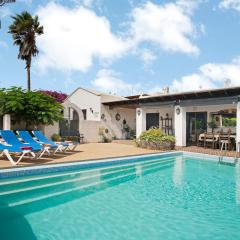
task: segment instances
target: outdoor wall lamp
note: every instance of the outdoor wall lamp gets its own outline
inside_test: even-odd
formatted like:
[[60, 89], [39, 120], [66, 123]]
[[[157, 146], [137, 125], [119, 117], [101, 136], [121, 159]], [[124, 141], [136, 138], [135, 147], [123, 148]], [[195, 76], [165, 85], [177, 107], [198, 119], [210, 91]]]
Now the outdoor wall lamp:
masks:
[[119, 120], [120, 122], [121, 116], [118, 112], [115, 116], [115, 118], [118, 122]]
[[140, 116], [141, 114], [141, 110], [139, 108], [137, 111], [137, 115]]
[[179, 115], [181, 111], [179, 107], [177, 107], [176, 110], [176, 114]]

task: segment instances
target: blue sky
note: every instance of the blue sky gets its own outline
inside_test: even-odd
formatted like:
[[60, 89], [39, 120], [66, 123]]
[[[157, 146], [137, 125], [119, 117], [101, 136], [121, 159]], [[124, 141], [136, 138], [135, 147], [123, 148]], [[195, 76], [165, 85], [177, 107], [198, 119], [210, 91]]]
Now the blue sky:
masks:
[[123, 0], [119, 1], [105, 0], [71, 0], [67, 1], [27, 0], [18, 0], [13, 4], [7, 4], [0, 8], [2, 27], [0, 31], [0, 87], [7, 87], [15, 85], [26, 87], [26, 78], [25, 63], [17, 58], [18, 48], [12, 44], [11, 35], [7, 33], [8, 27], [12, 21], [11, 16], [26, 10], [33, 14], [39, 15], [40, 21], [44, 28], [44, 35], [38, 38], [39, 55], [34, 59], [32, 69], [32, 89], [49, 89], [69, 93], [80, 86], [123, 95], [145, 92], [159, 92], [164, 86], [169, 86], [172, 92], [193, 90], [240, 85], [240, 0], [179, 0], [175, 1], [159, 0], [146, 1], [142, 0]]

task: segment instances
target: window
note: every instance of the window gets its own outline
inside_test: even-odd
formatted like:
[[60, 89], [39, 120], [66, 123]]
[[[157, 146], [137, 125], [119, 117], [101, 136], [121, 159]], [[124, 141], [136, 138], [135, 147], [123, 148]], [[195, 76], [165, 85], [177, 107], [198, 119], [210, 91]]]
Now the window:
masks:
[[86, 120], [87, 114], [87, 110], [86, 109], [82, 109], [83, 116], [84, 120]]

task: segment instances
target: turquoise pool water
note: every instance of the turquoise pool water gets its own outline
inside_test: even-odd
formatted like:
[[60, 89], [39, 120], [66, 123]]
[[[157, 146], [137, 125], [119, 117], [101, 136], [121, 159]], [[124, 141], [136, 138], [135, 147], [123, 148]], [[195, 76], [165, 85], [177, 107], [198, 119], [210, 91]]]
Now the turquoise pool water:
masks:
[[0, 240], [21, 239], [26, 240], [31, 239], [50, 240], [54, 239], [75, 240], [83, 239], [114, 240], [122, 239], [131, 240], [179, 239], [186, 240], [190, 239], [235, 240], [240, 238], [240, 165], [233, 166], [221, 165], [212, 161], [204, 161], [197, 158], [186, 156], [171, 156], [163, 158], [155, 158], [140, 162], [109, 166], [66, 172], [61, 172], [44, 175], [0, 180]]

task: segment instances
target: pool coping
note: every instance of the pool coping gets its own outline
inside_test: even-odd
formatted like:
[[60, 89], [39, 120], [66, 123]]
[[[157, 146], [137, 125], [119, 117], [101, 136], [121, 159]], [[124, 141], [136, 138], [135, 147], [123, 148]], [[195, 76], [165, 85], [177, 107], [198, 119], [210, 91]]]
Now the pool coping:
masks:
[[136, 163], [138, 161], [143, 161], [142, 158], [146, 159], [152, 157], [164, 156], [169, 155], [177, 155], [182, 154], [182, 151], [174, 151], [170, 152], [165, 152], [146, 154], [136, 155], [130, 156], [105, 158], [79, 161], [60, 163], [52, 163], [48, 164], [31, 166], [13, 167], [8, 168], [0, 169], [0, 179], [28, 175], [34, 175], [44, 173], [51, 173], [61, 171], [70, 171], [76, 169], [83, 169], [89, 167], [96, 167], [130, 162], [135, 159]]
[[[136, 163], [147, 159], [153, 157], [162, 157], [171, 155], [182, 156], [182, 155], [187, 156], [191, 156], [195, 158], [201, 158], [201, 160], [219, 161], [219, 156], [202, 153], [198, 153], [185, 151], [170, 151], [168, 152], [161, 152], [148, 154], [144, 154], [127, 156], [122, 156], [106, 158], [95, 159], [89, 160], [60, 163], [52, 163], [41, 165], [14, 167], [0, 169], [0, 179], [10, 178], [24, 176], [37, 175], [45, 173], [52, 173], [62, 171], [69, 171], [77, 169], [84, 169], [90, 167], [97, 167], [111, 165], [116, 165], [120, 163], [125, 163], [132, 162], [134, 159]], [[233, 157], [224, 157], [223, 163], [230, 165], [233, 165], [235, 160]]]

